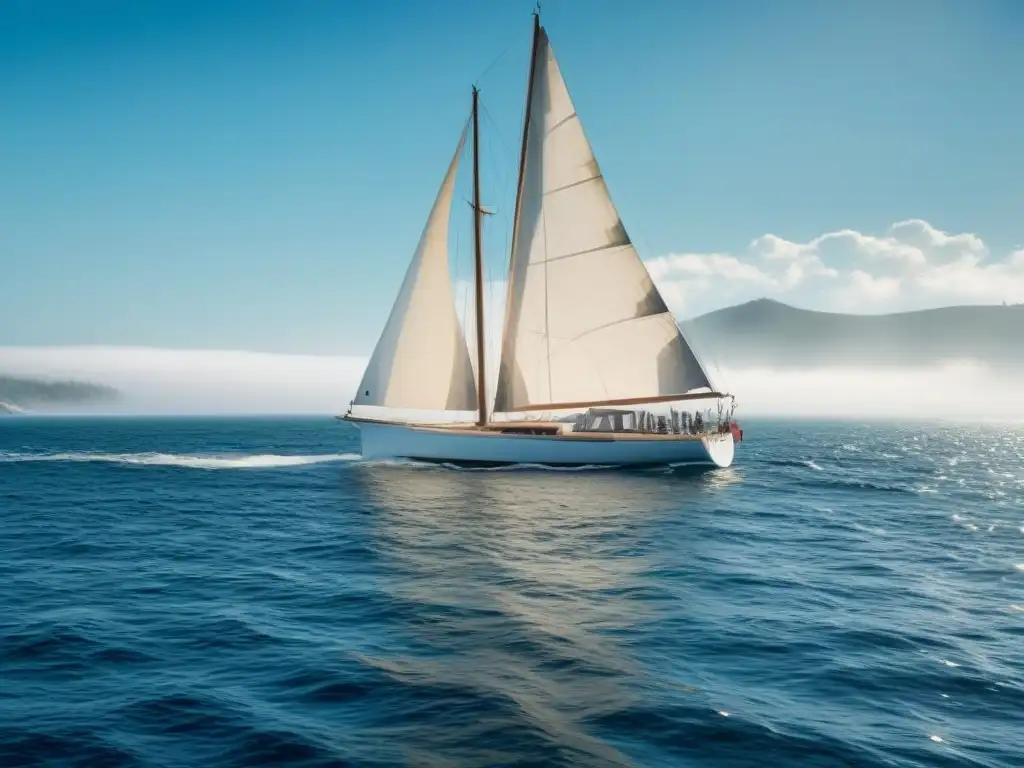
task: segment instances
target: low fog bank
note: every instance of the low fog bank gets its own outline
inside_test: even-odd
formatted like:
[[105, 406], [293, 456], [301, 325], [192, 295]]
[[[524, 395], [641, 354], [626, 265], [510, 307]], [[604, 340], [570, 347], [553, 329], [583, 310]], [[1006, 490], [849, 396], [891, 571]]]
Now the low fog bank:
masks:
[[213, 350], [178, 350], [118, 347], [82, 347], [0, 348], [0, 371], [12, 375], [78, 379], [116, 388], [121, 395], [117, 402], [95, 407], [60, 407], [60, 413], [175, 414], [314, 414], [343, 412], [358, 383], [366, 360], [358, 358], [295, 355]]
[[716, 379], [737, 395], [738, 415], [805, 417], [869, 417], [907, 419], [1002, 420], [1018, 421], [1024, 419], [1024, 373], [1009, 377], [995, 374], [989, 366], [971, 360], [918, 367], [827, 367], [781, 370], [764, 368], [726, 369]]
[[[252, 352], [108, 347], [34, 348], [0, 347], [0, 374], [77, 379], [117, 388], [123, 395], [116, 403], [60, 409], [64, 412], [140, 414], [335, 414], [344, 412], [357, 387], [365, 362], [364, 358], [269, 354]], [[983, 363], [964, 361], [917, 367], [726, 368], [713, 372], [717, 384], [737, 394], [738, 416], [935, 418], [1024, 420], [1024, 377], [998, 376]]]

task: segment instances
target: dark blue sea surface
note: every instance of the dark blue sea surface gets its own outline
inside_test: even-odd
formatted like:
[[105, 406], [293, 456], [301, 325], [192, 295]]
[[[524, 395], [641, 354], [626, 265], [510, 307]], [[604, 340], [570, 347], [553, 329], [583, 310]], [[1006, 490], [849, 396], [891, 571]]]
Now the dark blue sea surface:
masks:
[[0, 766], [232, 766], [1024, 766], [1024, 428], [994, 425], [750, 422], [734, 468], [699, 473], [669, 468], [635, 471], [475, 470], [359, 461], [357, 432], [333, 419], [93, 419], [12, 417], [0, 420]]

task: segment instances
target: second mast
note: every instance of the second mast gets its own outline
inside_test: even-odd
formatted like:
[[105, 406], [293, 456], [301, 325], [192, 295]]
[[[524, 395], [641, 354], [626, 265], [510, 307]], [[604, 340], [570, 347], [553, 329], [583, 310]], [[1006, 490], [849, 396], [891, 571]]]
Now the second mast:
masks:
[[480, 146], [478, 116], [479, 91], [474, 85], [472, 93], [473, 157], [473, 194], [475, 265], [475, 299], [477, 342], [477, 372], [478, 426], [484, 426], [488, 421], [485, 379], [485, 339], [484, 316], [484, 283], [482, 249], [482, 212], [480, 200], [479, 155]]

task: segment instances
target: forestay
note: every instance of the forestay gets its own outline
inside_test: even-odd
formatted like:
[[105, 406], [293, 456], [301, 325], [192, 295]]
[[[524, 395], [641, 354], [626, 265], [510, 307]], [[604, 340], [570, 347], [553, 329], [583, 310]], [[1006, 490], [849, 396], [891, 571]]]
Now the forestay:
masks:
[[684, 338], [624, 229], [574, 107], [544, 30], [538, 29], [525, 135], [526, 146], [514, 233], [502, 355], [494, 409], [499, 412], [608, 403], [666, 400], [712, 385]]
[[465, 338], [457, 316], [450, 278], [448, 255], [448, 237], [451, 205], [457, 169], [465, 138], [464, 131], [432, 209], [418, 246], [384, 330], [371, 357], [353, 404], [433, 411], [472, 411], [478, 409], [474, 375]]

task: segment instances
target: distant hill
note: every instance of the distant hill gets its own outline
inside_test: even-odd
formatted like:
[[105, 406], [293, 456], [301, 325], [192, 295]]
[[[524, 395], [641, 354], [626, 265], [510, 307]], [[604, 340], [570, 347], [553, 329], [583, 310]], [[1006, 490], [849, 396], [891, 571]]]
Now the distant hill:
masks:
[[814, 367], [848, 365], [867, 366], [922, 365], [951, 360], [975, 359], [996, 367], [1024, 370], [1024, 305], [1002, 306], [961, 306], [883, 315], [854, 315], [802, 310], [770, 299], [762, 299], [712, 312], [683, 323], [683, 327], [703, 357], [726, 366]]
[[34, 378], [16, 377], [0, 375], [0, 402], [7, 406], [4, 410], [31, 409], [70, 405], [83, 405], [104, 402], [116, 399], [120, 395], [117, 389], [87, 382], [73, 381], [54, 381]]

